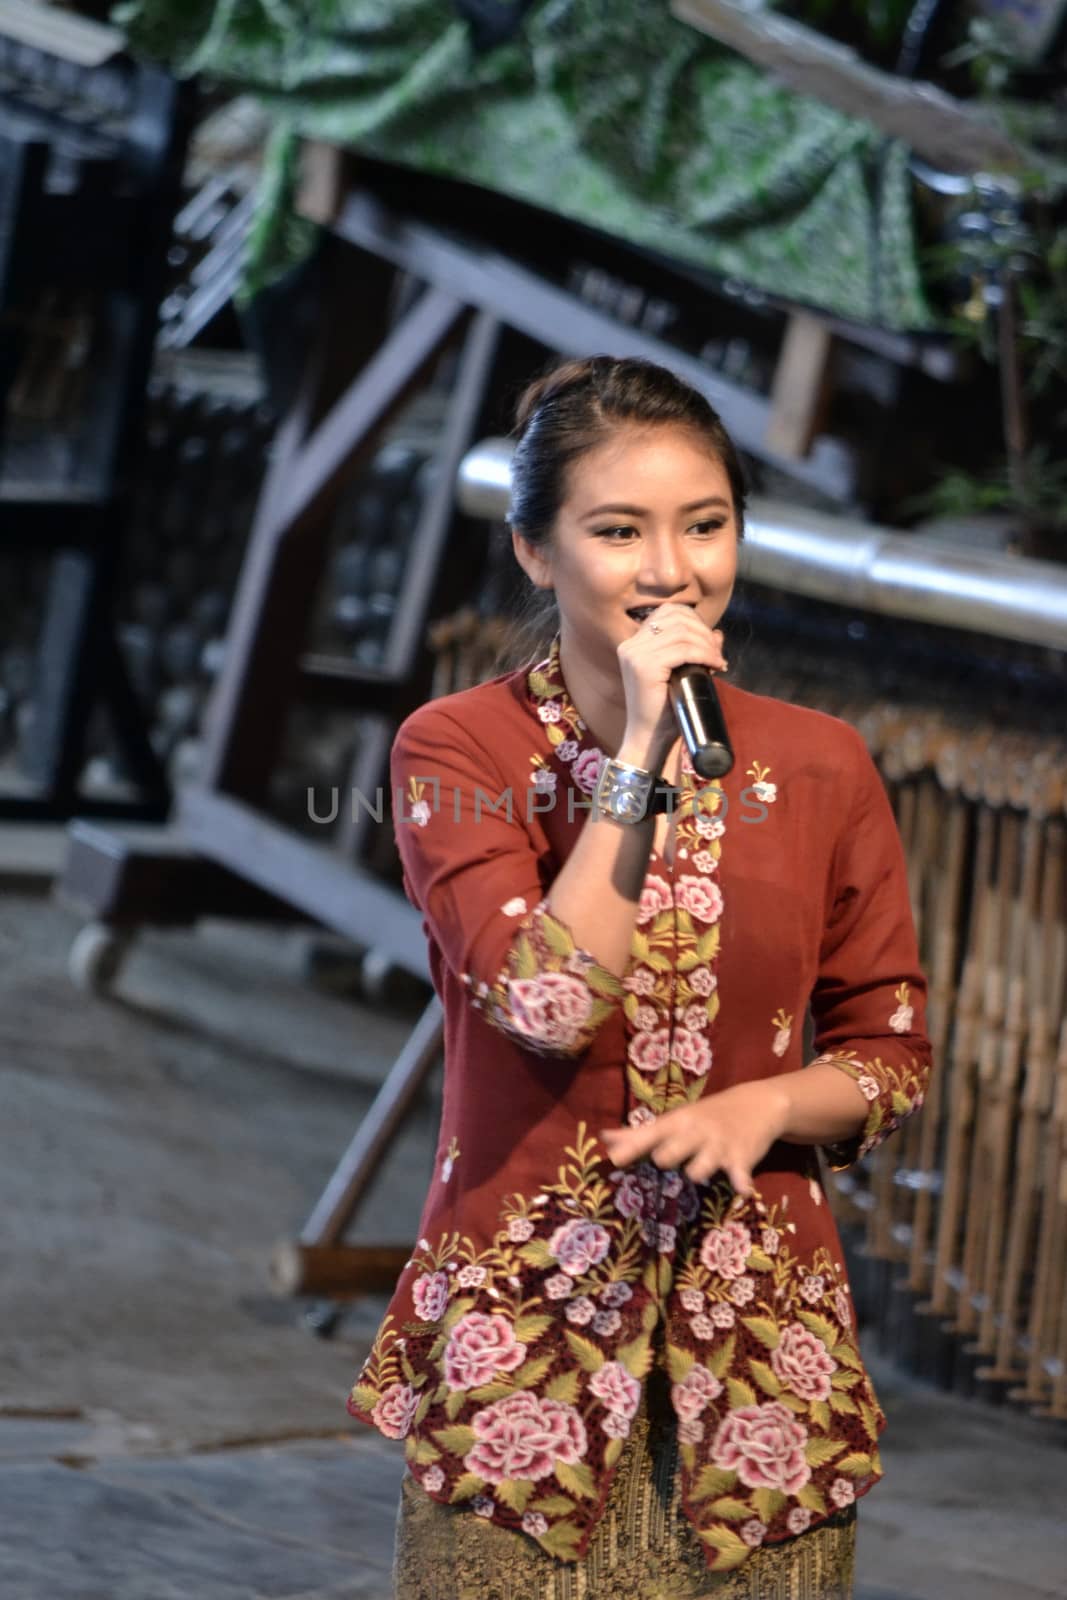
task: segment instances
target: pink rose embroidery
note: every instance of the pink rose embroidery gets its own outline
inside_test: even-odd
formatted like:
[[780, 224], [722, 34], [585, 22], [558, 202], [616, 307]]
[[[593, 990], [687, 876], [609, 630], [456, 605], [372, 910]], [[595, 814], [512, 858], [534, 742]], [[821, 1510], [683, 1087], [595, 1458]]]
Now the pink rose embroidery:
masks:
[[568, 1403], [539, 1398], [524, 1390], [506, 1397], [478, 1411], [472, 1424], [477, 1441], [464, 1458], [464, 1468], [491, 1483], [500, 1483], [508, 1479], [542, 1479], [552, 1472], [557, 1462], [574, 1465], [586, 1454], [588, 1443], [585, 1426], [577, 1410]]
[[913, 1006], [905, 1005], [898, 1008], [889, 1018], [889, 1026], [894, 1032], [905, 1033], [911, 1030], [913, 1015]]
[[469, 1503], [474, 1514], [482, 1518], [493, 1519], [496, 1507], [492, 1498], [481, 1495], [474, 1495]]
[[702, 1441], [705, 1432], [703, 1420], [688, 1418], [681, 1418], [677, 1424], [677, 1436], [680, 1443], [687, 1444], [696, 1444]]
[[649, 1074], [654, 1074], [666, 1067], [669, 1058], [670, 1034], [668, 1029], [662, 1028], [650, 1033], [637, 1033], [631, 1039], [628, 1046], [628, 1058], [638, 1071]]
[[549, 700], [542, 703], [538, 708], [538, 717], [543, 724], [554, 724], [560, 721], [562, 713], [562, 707], [558, 701]]
[[728, 1413], [718, 1425], [710, 1454], [715, 1465], [737, 1472], [742, 1483], [748, 1488], [771, 1488], [793, 1496], [810, 1480], [811, 1470], [805, 1459], [806, 1431], [787, 1407], [778, 1401], [743, 1407]]
[[636, 1010], [633, 1019], [635, 1028], [644, 1032], [652, 1032], [656, 1027], [659, 1019], [658, 1014], [654, 1007], [647, 1005], [639, 1005]]
[[821, 1274], [809, 1274], [803, 1280], [800, 1287], [801, 1296], [810, 1304], [818, 1302], [824, 1294], [825, 1280]]
[[702, 922], [713, 924], [722, 916], [723, 898], [717, 884], [691, 875], [683, 875], [677, 881], [675, 887], [675, 900], [677, 905]]
[[581, 753], [570, 766], [571, 777], [577, 786], [586, 794], [592, 794], [596, 789], [605, 757], [599, 749], [594, 747]]
[[641, 997], [646, 997], [654, 992], [656, 983], [655, 975], [649, 968], [642, 966], [637, 966], [633, 972], [623, 980], [623, 987]]
[[684, 1419], [692, 1419], [700, 1416], [709, 1404], [722, 1393], [722, 1383], [706, 1368], [697, 1363], [691, 1368], [682, 1381], [673, 1384], [671, 1390], [672, 1403], [677, 1416]]
[[540, 1512], [527, 1511], [522, 1515], [521, 1526], [523, 1531], [528, 1534], [534, 1536], [544, 1535], [548, 1528], [547, 1518]]
[[702, 837], [709, 839], [721, 837], [725, 831], [725, 824], [717, 817], [698, 815], [695, 820], [695, 827], [698, 834]]
[[604, 1259], [610, 1247], [610, 1236], [605, 1228], [588, 1220], [577, 1218], [558, 1227], [553, 1233], [548, 1243], [548, 1250], [560, 1263], [563, 1272], [573, 1277], [580, 1276]]
[[510, 1242], [520, 1243], [528, 1241], [534, 1233], [534, 1223], [527, 1217], [517, 1216], [509, 1219], [507, 1226], [507, 1237]]
[[607, 1437], [625, 1439], [631, 1431], [631, 1418], [620, 1413], [609, 1411], [604, 1414], [600, 1422], [601, 1430]]
[[708, 966], [700, 966], [693, 969], [688, 975], [689, 984], [694, 993], [707, 998], [714, 992], [717, 986], [717, 979]]
[[746, 1544], [753, 1548], [757, 1547], [762, 1544], [766, 1531], [766, 1525], [758, 1519], [750, 1519], [740, 1526], [740, 1536]]
[[546, 768], [536, 768], [531, 775], [530, 782], [537, 793], [554, 793], [557, 787], [557, 774]]
[[618, 1281], [606, 1285], [600, 1292], [598, 1297], [602, 1306], [609, 1308], [618, 1308], [625, 1304], [632, 1298], [633, 1292], [628, 1283]]
[[675, 1034], [670, 1054], [684, 1072], [694, 1077], [705, 1077], [712, 1066], [712, 1051], [705, 1036], [701, 1032], [683, 1031]]
[[869, 1102], [878, 1098], [879, 1092], [879, 1086], [876, 1079], [868, 1074], [861, 1074], [856, 1081], [858, 1087]]
[[404, 1439], [410, 1430], [418, 1403], [418, 1394], [408, 1384], [396, 1383], [384, 1392], [373, 1409], [372, 1416], [374, 1423], [384, 1436], [393, 1439]]
[[636, 1413], [640, 1401], [641, 1385], [619, 1361], [612, 1361], [604, 1364], [590, 1379], [589, 1388], [603, 1403], [608, 1410], [628, 1418]]
[[703, 1311], [704, 1305], [704, 1296], [702, 1291], [693, 1287], [687, 1287], [680, 1290], [679, 1298], [683, 1307], [687, 1312], [695, 1314]]
[[452, 1331], [444, 1352], [444, 1374], [450, 1389], [469, 1390], [491, 1381], [498, 1373], [514, 1371], [526, 1358], [526, 1347], [517, 1341], [511, 1324], [503, 1315], [491, 1315], [479, 1312], [469, 1312], [458, 1321]]
[[838, 1508], [843, 1508], [853, 1503], [855, 1499], [855, 1492], [854, 1485], [849, 1480], [839, 1476], [830, 1486], [830, 1497]]
[[745, 1271], [747, 1258], [752, 1248], [752, 1240], [748, 1228], [739, 1222], [729, 1222], [722, 1227], [710, 1229], [702, 1242], [700, 1253], [700, 1261], [710, 1271], [728, 1279], [739, 1278]]
[[798, 1506], [791, 1509], [787, 1517], [787, 1527], [790, 1533], [796, 1535], [806, 1531], [811, 1521], [812, 1513], [810, 1509]]
[[550, 1299], [560, 1299], [565, 1298], [573, 1292], [575, 1286], [572, 1278], [563, 1273], [557, 1273], [546, 1279], [544, 1285], [546, 1293]]
[[745, 1276], [732, 1283], [730, 1290], [730, 1298], [734, 1305], [743, 1306], [749, 1303], [754, 1296], [755, 1288], [754, 1280], [750, 1277]]
[[717, 865], [716, 858], [708, 849], [701, 849], [694, 853], [692, 857], [693, 864], [699, 872], [709, 874], [715, 870]]
[[637, 925], [643, 925], [657, 915], [670, 909], [674, 902], [672, 896], [670, 884], [659, 875], [651, 874], [646, 877], [643, 887], [636, 919]]
[[705, 1341], [714, 1339], [716, 1331], [716, 1323], [706, 1315], [702, 1313], [691, 1317], [689, 1324], [690, 1328], [696, 1338]]
[[709, 1021], [708, 1011], [705, 1005], [700, 1003], [694, 1003], [683, 1009], [683, 1020], [685, 1028], [691, 1031], [698, 1032], [704, 1029]]
[[445, 1484], [445, 1474], [440, 1466], [435, 1463], [430, 1466], [423, 1472], [421, 1480], [422, 1486], [430, 1493], [437, 1493]]
[[569, 764], [575, 760], [579, 752], [579, 746], [577, 742], [573, 740], [564, 740], [557, 748], [556, 752], [560, 760]]
[[415, 1280], [412, 1289], [412, 1294], [415, 1311], [418, 1318], [425, 1322], [431, 1323], [439, 1321], [446, 1309], [449, 1296], [449, 1281], [447, 1275], [442, 1270], [422, 1275]]
[[420, 799], [412, 805], [409, 819], [421, 827], [427, 826], [431, 817], [431, 808], [427, 801]]
[[777, 1029], [772, 1045], [772, 1052], [778, 1057], [783, 1056], [788, 1049], [791, 1039], [791, 1029], [789, 1027]]
[[592, 1011], [592, 1000], [587, 986], [578, 978], [562, 973], [544, 973], [533, 979], [510, 979], [507, 985], [512, 1026], [521, 1034], [539, 1043], [566, 1048], [575, 1044]]
[[799, 1323], [791, 1323], [782, 1332], [778, 1346], [771, 1352], [770, 1363], [775, 1374], [783, 1384], [801, 1399], [808, 1401], [819, 1401], [827, 1399], [831, 1389], [830, 1375], [836, 1370], [837, 1364], [816, 1335]]
[[485, 1281], [487, 1273], [485, 1267], [467, 1264], [458, 1272], [456, 1281], [459, 1286], [467, 1288], [474, 1287], [480, 1287]]
[[849, 1297], [846, 1291], [840, 1286], [834, 1290], [834, 1302], [836, 1314], [839, 1322], [848, 1330], [851, 1326], [851, 1317]]
[[775, 1255], [778, 1251], [780, 1239], [779, 1230], [766, 1225], [761, 1231], [761, 1243], [763, 1251], [768, 1255]]

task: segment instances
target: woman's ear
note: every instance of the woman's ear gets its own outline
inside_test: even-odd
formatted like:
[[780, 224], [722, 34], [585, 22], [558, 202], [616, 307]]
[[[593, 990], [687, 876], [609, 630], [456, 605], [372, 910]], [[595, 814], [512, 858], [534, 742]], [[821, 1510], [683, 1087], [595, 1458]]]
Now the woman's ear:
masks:
[[532, 545], [515, 527], [511, 531], [513, 549], [516, 559], [534, 586], [541, 589], [550, 590], [554, 588], [551, 561], [544, 547]]

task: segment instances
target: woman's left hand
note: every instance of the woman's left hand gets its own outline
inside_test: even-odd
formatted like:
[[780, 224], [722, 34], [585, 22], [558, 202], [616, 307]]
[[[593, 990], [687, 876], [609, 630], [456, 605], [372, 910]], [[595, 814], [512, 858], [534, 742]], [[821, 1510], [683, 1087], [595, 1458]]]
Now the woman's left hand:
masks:
[[696, 1183], [706, 1182], [719, 1170], [725, 1173], [736, 1193], [744, 1197], [753, 1194], [752, 1171], [773, 1143], [783, 1135], [787, 1125], [789, 1102], [779, 1083], [744, 1082], [674, 1109], [635, 1127], [601, 1130], [600, 1137], [612, 1161], [621, 1168], [645, 1157], [666, 1171], [684, 1168], [686, 1175]]

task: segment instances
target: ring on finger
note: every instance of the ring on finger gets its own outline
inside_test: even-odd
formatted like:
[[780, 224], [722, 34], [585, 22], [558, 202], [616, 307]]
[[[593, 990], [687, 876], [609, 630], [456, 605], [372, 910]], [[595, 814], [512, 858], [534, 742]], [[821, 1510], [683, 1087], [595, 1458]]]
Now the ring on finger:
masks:
[[651, 618], [648, 625], [650, 630], [653, 634], [658, 634], [662, 631], [660, 623]]

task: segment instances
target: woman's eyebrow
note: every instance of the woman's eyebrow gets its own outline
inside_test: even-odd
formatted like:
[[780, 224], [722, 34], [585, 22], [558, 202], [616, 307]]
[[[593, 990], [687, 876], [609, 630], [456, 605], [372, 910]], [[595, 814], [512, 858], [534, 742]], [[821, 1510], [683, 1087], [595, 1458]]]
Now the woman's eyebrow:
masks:
[[[630, 505], [618, 504], [605, 504], [596, 507], [583, 514], [581, 521], [595, 516], [606, 514], [626, 515], [636, 517], [646, 517], [652, 514], [648, 509]], [[719, 507], [730, 510], [730, 502], [722, 496], [712, 496], [685, 505], [679, 508], [682, 513], [687, 514], [706, 507]]]

